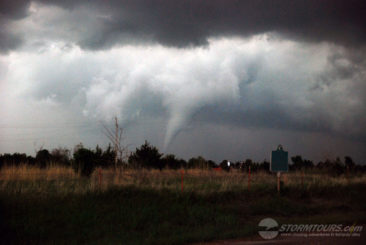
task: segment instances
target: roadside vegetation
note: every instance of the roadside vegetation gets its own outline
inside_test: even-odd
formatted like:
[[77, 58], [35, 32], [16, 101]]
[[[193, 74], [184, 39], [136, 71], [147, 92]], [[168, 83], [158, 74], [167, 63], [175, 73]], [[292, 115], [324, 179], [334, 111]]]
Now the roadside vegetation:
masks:
[[226, 160], [218, 165], [201, 157], [193, 158], [188, 161], [178, 159], [172, 155], [163, 155], [147, 142], [128, 157], [126, 162], [120, 161], [115, 166], [115, 156], [111, 147], [103, 150], [98, 147], [94, 150], [87, 149], [80, 145], [74, 149], [72, 157], [69, 150], [61, 149], [50, 151], [43, 150], [34, 158], [21, 154], [15, 155], [20, 162], [15, 161], [14, 155], [0, 155], [0, 235], [2, 244], [184, 244], [214, 240], [243, 237], [255, 234], [260, 220], [266, 217], [274, 218], [279, 222], [366, 224], [366, 176], [364, 166], [355, 164], [350, 157], [326, 161], [315, 165], [299, 156], [292, 157], [292, 164], [288, 173], [283, 174], [281, 181], [281, 192], [277, 194], [275, 174], [268, 172], [268, 162], [255, 163], [249, 159], [242, 162], [234, 163], [228, 169]]

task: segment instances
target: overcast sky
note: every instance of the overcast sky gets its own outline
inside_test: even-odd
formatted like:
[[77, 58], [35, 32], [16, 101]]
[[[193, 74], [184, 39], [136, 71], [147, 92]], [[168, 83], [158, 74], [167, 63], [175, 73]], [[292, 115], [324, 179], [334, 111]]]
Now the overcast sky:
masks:
[[272, 0], [173, 0], [103, 0], [97, 1], [47, 0], [32, 1], [20, 0], [10, 1], [0, 0], [0, 153], [24, 152], [32, 154], [41, 147], [49, 149], [61, 146], [71, 148], [82, 141], [85, 146], [94, 148], [98, 144], [105, 147], [109, 140], [102, 134], [103, 124], [112, 127], [115, 115], [125, 130], [125, 143], [133, 150], [147, 140], [165, 153], [173, 153], [186, 159], [200, 155], [219, 162], [225, 158], [234, 161], [249, 158], [259, 161], [268, 159], [271, 151], [281, 143], [291, 156], [299, 154], [308, 159], [316, 161], [349, 155], [359, 163], [366, 163], [366, 94], [366, 2], [362, 0]]

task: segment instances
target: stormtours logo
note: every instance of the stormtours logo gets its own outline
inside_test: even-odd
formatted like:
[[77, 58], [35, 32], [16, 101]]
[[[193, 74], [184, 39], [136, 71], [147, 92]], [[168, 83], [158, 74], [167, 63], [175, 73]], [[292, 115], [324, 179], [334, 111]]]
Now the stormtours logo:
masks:
[[345, 226], [342, 224], [283, 224], [279, 225], [275, 219], [269, 218], [265, 218], [260, 221], [258, 225], [259, 229], [258, 234], [264, 239], [275, 239], [278, 235], [285, 236], [317, 237], [360, 237], [361, 233], [363, 229], [363, 226], [356, 226], [356, 224], [349, 226]]

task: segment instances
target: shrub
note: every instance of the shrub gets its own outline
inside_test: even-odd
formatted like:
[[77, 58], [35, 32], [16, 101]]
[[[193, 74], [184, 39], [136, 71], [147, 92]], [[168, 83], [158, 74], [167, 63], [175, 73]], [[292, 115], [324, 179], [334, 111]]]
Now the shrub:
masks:
[[40, 168], [44, 168], [48, 165], [49, 165], [51, 159], [51, 155], [48, 150], [44, 149], [43, 150], [39, 150], [36, 155], [36, 161]]
[[59, 147], [52, 150], [51, 153], [52, 162], [60, 165], [69, 166], [70, 164], [70, 152], [67, 148], [63, 148]]
[[132, 154], [130, 156], [128, 160], [128, 162], [132, 165], [136, 167], [159, 168], [161, 170], [164, 166], [163, 167], [164, 162], [160, 159], [162, 155], [157, 148], [151, 145], [146, 141], [145, 142], [140, 148], [136, 148], [136, 151]]
[[203, 156], [198, 156], [197, 158], [193, 158], [189, 159], [188, 164], [188, 168], [193, 168], [208, 169], [210, 167], [208, 163], [205, 158], [201, 157]]
[[186, 167], [187, 164], [185, 160], [176, 158], [175, 155], [171, 154], [167, 154], [169, 155], [166, 155], [161, 159], [162, 163], [163, 166], [170, 169], [178, 169], [184, 167]]
[[73, 156], [74, 159], [73, 164], [73, 169], [82, 176], [89, 177], [90, 177], [94, 170], [96, 165], [95, 157], [95, 153], [92, 151], [83, 147], [79, 147], [74, 153]]

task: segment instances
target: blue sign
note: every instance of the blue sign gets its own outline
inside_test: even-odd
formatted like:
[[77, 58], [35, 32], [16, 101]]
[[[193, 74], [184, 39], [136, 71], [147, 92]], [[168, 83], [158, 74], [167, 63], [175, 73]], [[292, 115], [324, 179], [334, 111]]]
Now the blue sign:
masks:
[[273, 172], [288, 172], [288, 152], [284, 151], [282, 145], [279, 145], [276, 151], [272, 151], [271, 158], [270, 167], [270, 171]]

